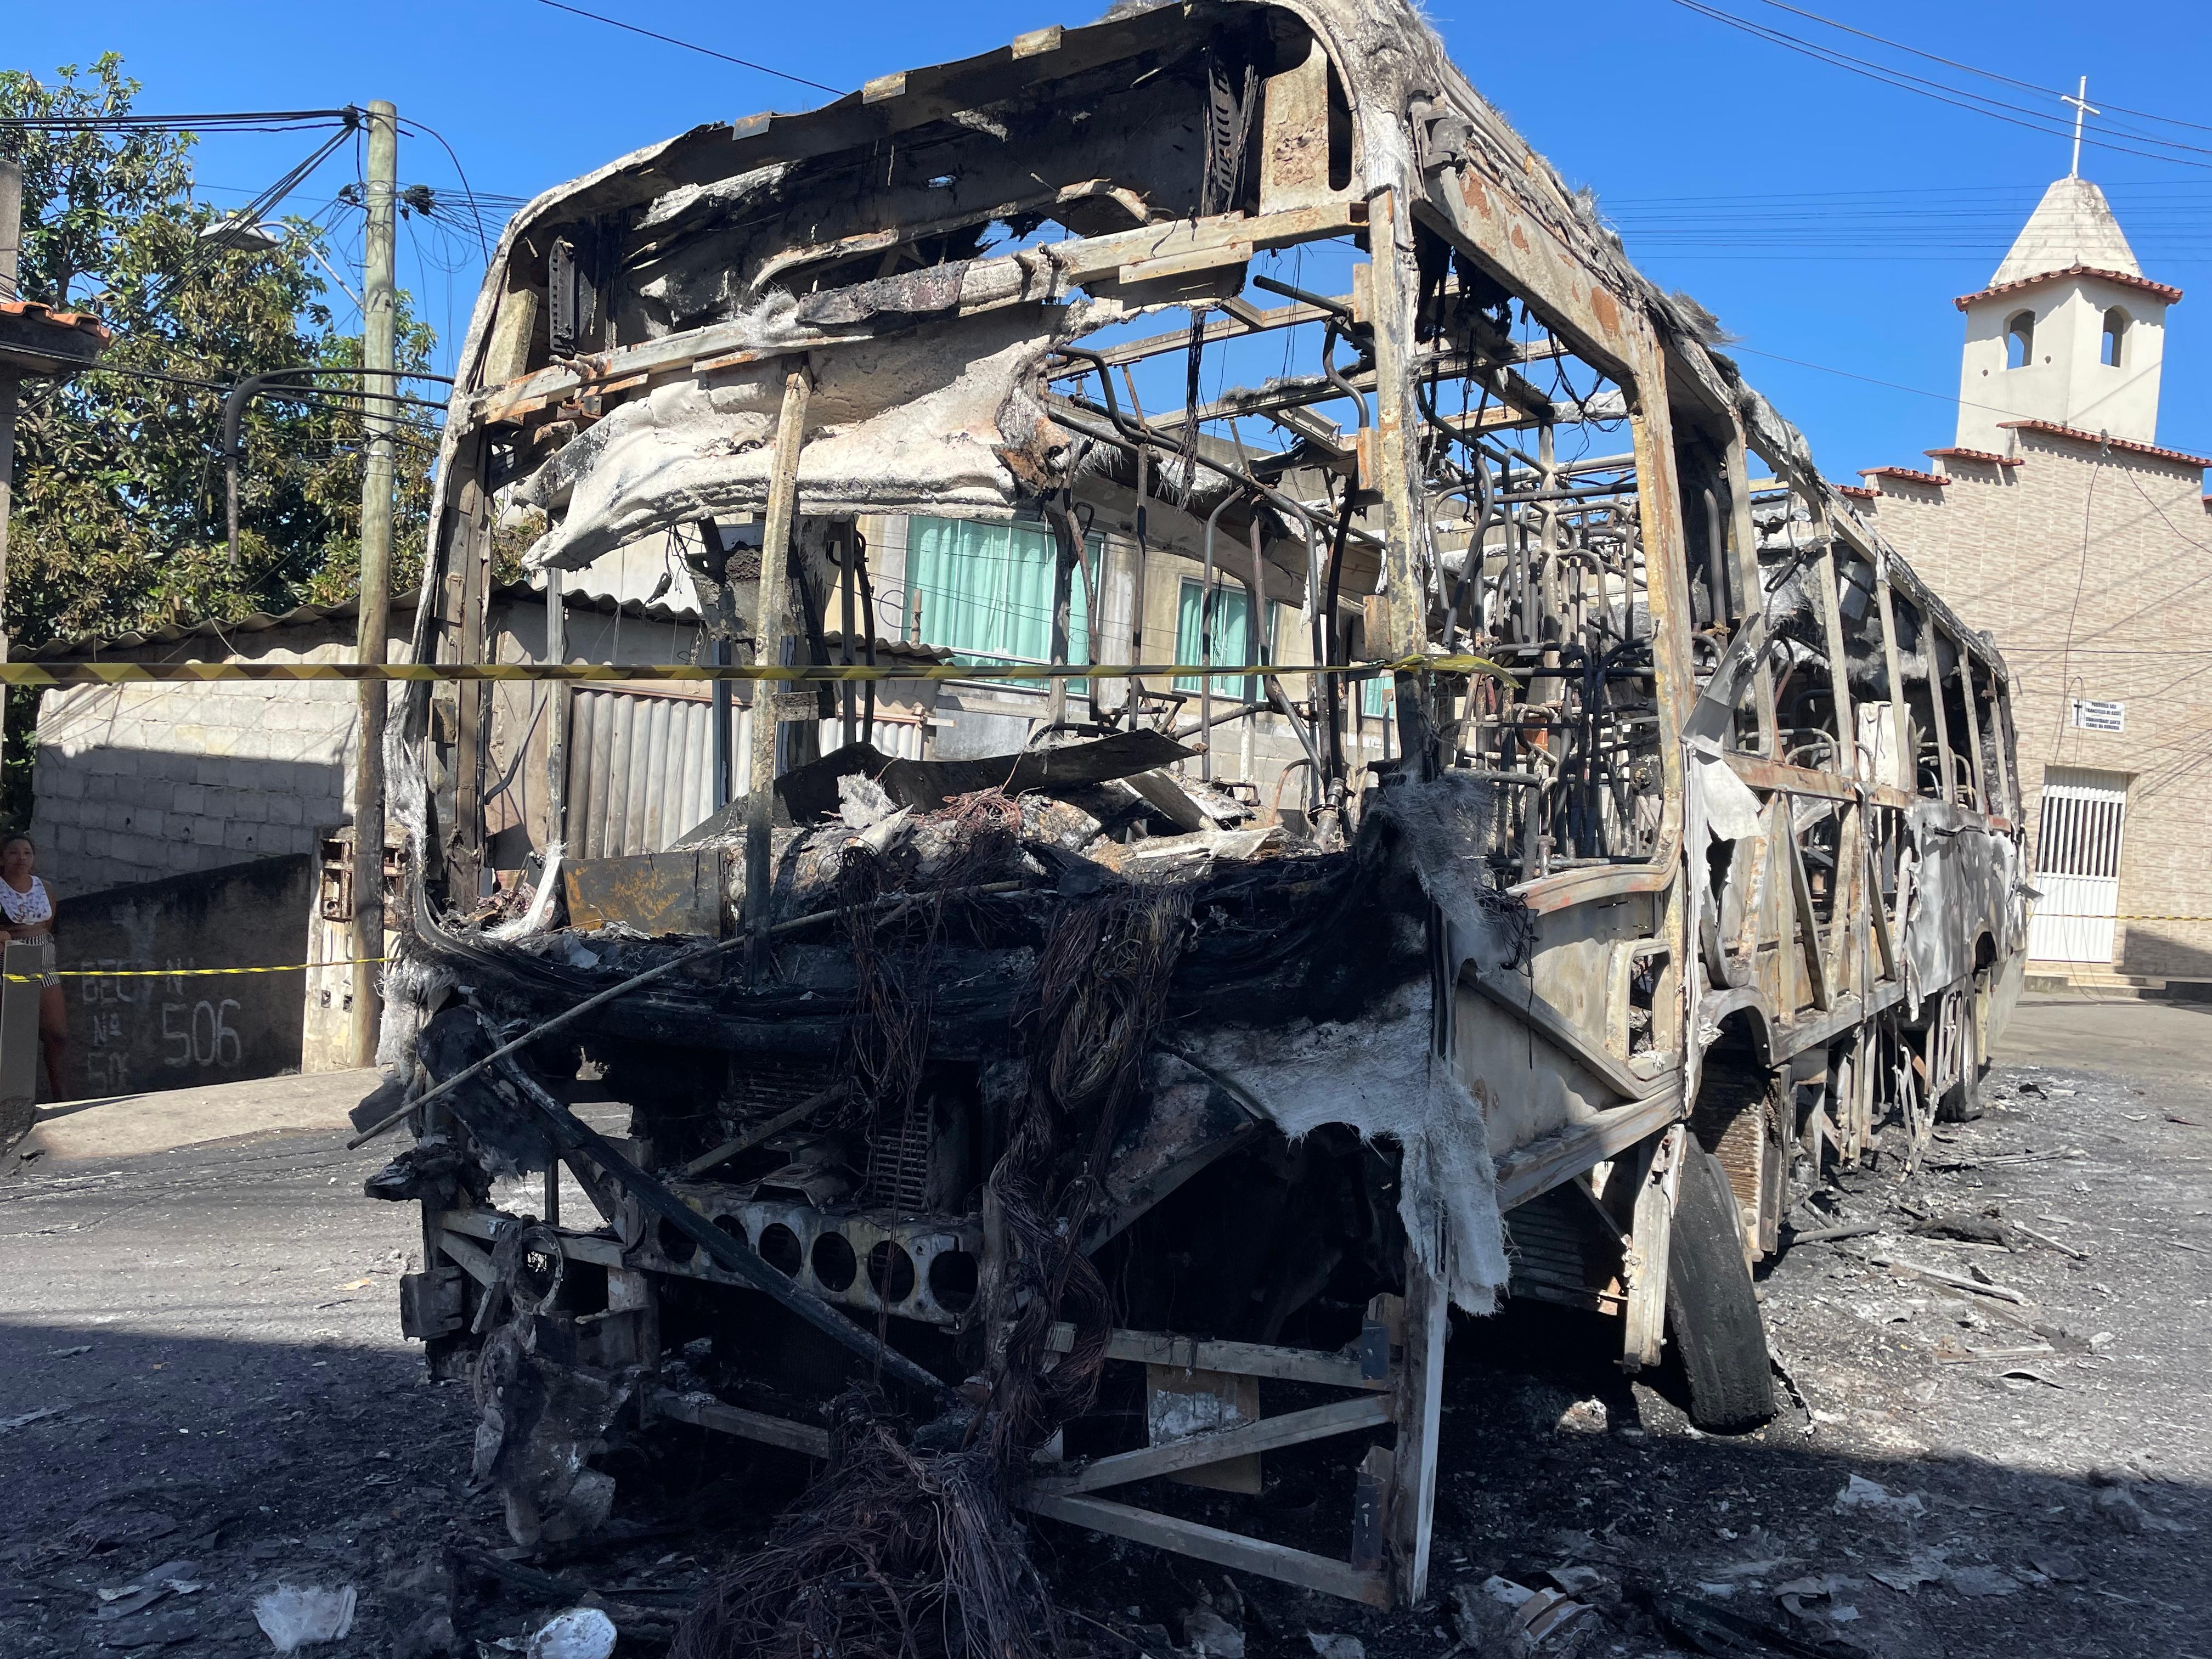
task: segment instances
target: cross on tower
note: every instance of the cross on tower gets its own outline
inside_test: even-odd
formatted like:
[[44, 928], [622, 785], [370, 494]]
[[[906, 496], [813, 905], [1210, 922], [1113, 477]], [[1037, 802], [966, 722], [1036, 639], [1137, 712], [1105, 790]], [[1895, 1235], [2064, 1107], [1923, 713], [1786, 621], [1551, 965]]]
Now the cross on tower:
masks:
[[2100, 114], [2101, 111], [2088, 106], [2086, 100], [2087, 77], [2081, 77], [2078, 94], [2060, 94], [2061, 100], [2073, 106], [2075, 111], [2071, 161], [2069, 177], [2078, 178], [2084, 115], [2088, 114]]

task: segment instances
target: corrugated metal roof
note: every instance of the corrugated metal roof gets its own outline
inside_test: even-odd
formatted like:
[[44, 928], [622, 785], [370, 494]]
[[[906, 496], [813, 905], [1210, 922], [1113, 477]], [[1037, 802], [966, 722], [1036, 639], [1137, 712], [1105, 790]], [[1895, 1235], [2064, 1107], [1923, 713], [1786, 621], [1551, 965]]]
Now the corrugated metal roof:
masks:
[[[88, 635], [48, 643], [19, 653], [17, 660], [46, 661], [89, 659], [187, 641], [210, 640], [227, 645], [232, 636], [354, 619], [359, 615], [358, 601], [349, 599], [332, 606], [301, 605], [283, 613], [256, 612], [232, 622], [173, 623], [158, 629], [103, 636]], [[672, 608], [665, 603], [617, 602], [611, 594], [569, 591], [564, 595], [571, 609], [585, 609], [660, 623], [699, 625], [701, 619], [695, 610]], [[878, 659], [945, 661], [951, 657], [949, 650], [884, 639], [877, 641]], [[543, 588], [516, 582], [495, 589], [495, 600], [543, 605]], [[391, 604], [395, 615], [413, 611], [420, 602], [418, 592], [395, 593]], [[825, 636], [834, 659], [843, 636], [833, 629]], [[856, 660], [865, 653], [856, 644]]]
[[713, 811], [714, 757], [712, 706], [707, 700], [579, 687], [571, 699], [568, 761], [568, 835], [570, 854], [580, 860], [630, 855], [661, 850]]
[[[353, 619], [359, 615], [358, 601], [349, 599], [333, 606], [301, 605], [280, 614], [257, 611], [231, 622], [172, 623], [157, 629], [105, 636], [88, 635], [46, 643], [20, 654], [18, 659], [48, 660], [96, 657], [104, 653], [123, 653], [190, 639], [210, 639], [225, 642], [233, 635], [260, 633], [272, 629], [308, 626], [329, 621]], [[391, 604], [395, 613], [412, 610], [418, 603], [417, 593], [395, 594]]]

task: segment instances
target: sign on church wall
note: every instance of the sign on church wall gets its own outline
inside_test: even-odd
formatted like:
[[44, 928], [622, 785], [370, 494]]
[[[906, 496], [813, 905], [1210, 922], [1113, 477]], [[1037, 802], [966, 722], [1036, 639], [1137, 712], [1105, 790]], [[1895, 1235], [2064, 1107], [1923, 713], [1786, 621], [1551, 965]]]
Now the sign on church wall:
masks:
[[2069, 725], [2076, 728], [2109, 733], [2120, 733], [2124, 732], [2124, 702], [2076, 698], [2069, 701]]

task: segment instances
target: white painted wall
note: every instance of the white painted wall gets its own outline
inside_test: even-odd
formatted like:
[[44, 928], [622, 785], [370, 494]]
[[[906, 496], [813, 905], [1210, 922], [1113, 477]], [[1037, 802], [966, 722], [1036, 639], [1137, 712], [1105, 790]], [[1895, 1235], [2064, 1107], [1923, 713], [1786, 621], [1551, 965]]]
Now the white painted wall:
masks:
[[[1978, 298], [1967, 310], [1956, 445], [2002, 454], [2011, 448], [2007, 420], [2035, 419], [2141, 442], [2155, 443], [2166, 301], [2139, 289], [2086, 276], [2054, 279], [2018, 292]], [[2036, 315], [2033, 361], [2022, 368], [2007, 368], [2008, 323], [2024, 310]], [[2104, 317], [2116, 307], [2130, 319], [2118, 367], [2101, 362]]]

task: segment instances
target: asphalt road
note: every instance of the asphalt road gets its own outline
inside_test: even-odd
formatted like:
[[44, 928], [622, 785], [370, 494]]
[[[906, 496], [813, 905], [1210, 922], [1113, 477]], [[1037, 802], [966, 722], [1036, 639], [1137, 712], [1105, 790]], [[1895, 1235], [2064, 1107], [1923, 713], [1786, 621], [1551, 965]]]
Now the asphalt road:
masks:
[[[1984, 1119], [1942, 1129], [1929, 1169], [1908, 1182], [1883, 1169], [1848, 1179], [1831, 1218], [1877, 1221], [1877, 1235], [1790, 1250], [1761, 1280], [1777, 1352], [1801, 1401], [1755, 1437], [1699, 1437], [1659, 1386], [1619, 1376], [1598, 1327], [1533, 1306], [1461, 1330], [1452, 1342], [1434, 1602], [1392, 1616], [1218, 1573], [1045, 1525], [1036, 1550], [1100, 1655], [1167, 1651], [1204, 1591], [1243, 1632], [1252, 1656], [1312, 1654], [1308, 1632], [1357, 1637], [1370, 1658], [1443, 1654], [1482, 1625], [1455, 1622], [1453, 1591], [1498, 1574], [1530, 1584], [1555, 1571], [1595, 1607], [1579, 1650], [1588, 1656], [1685, 1651], [1652, 1607], [1711, 1607], [1881, 1659], [2212, 1657], [2212, 1090], [2197, 1062], [2212, 1011], [2148, 1004], [2025, 1004], [2001, 1051]], [[143, 1143], [234, 1127], [218, 1103], [152, 1120], [122, 1103], [76, 1115], [75, 1142], [0, 1182], [0, 1655], [267, 1654], [252, 1602], [281, 1583], [356, 1591], [353, 1635], [321, 1653], [421, 1658], [438, 1650], [447, 1537], [504, 1544], [494, 1504], [467, 1488], [472, 1413], [462, 1387], [430, 1385], [397, 1326], [396, 1281], [418, 1243], [412, 1210], [360, 1196], [384, 1149], [344, 1153], [337, 1130], [279, 1130], [155, 1152]], [[698, 1539], [659, 1538], [642, 1556], [681, 1584], [763, 1519], [739, 1506]], [[2021, 1238], [2016, 1250], [1912, 1234], [1919, 1218], [1994, 1208], [2064, 1247]], [[1269, 1455], [1270, 1492], [1316, 1492], [1312, 1546], [1324, 1548], [1349, 1498], [1290, 1455]], [[102, 1597], [159, 1567], [177, 1584], [139, 1611], [101, 1620]], [[1176, 1489], [1139, 1497], [1229, 1520], [1237, 1500]], [[1994, 1282], [2019, 1303], [1899, 1273], [1899, 1263]], [[489, 1604], [476, 1638], [519, 1635], [526, 1608]], [[104, 1156], [93, 1121], [105, 1112], [130, 1152]]]
[[[0, 1186], [0, 1273], [10, 1288], [0, 1331], [0, 1652], [14, 1656], [110, 1652], [120, 1643], [192, 1635], [188, 1654], [270, 1653], [250, 1610], [254, 1597], [279, 1585], [358, 1587], [357, 1638], [331, 1652], [390, 1653], [388, 1608], [409, 1612], [383, 1586], [435, 1543], [467, 1460], [468, 1413], [459, 1389], [430, 1387], [398, 1328], [396, 1281], [419, 1237], [412, 1207], [369, 1203], [361, 1188], [387, 1149], [345, 1153], [338, 1129], [269, 1131], [167, 1151], [100, 1157], [78, 1115], [69, 1160], [43, 1157]], [[147, 1570], [180, 1563], [192, 1594], [167, 1593], [137, 1615], [97, 1622], [100, 1589], [127, 1586]], [[234, 1126], [225, 1109], [182, 1114], [159, 1102], [170, 1139]], [[150, 1131], [116, 1105], [114, 1142], [139, 1146]]]

